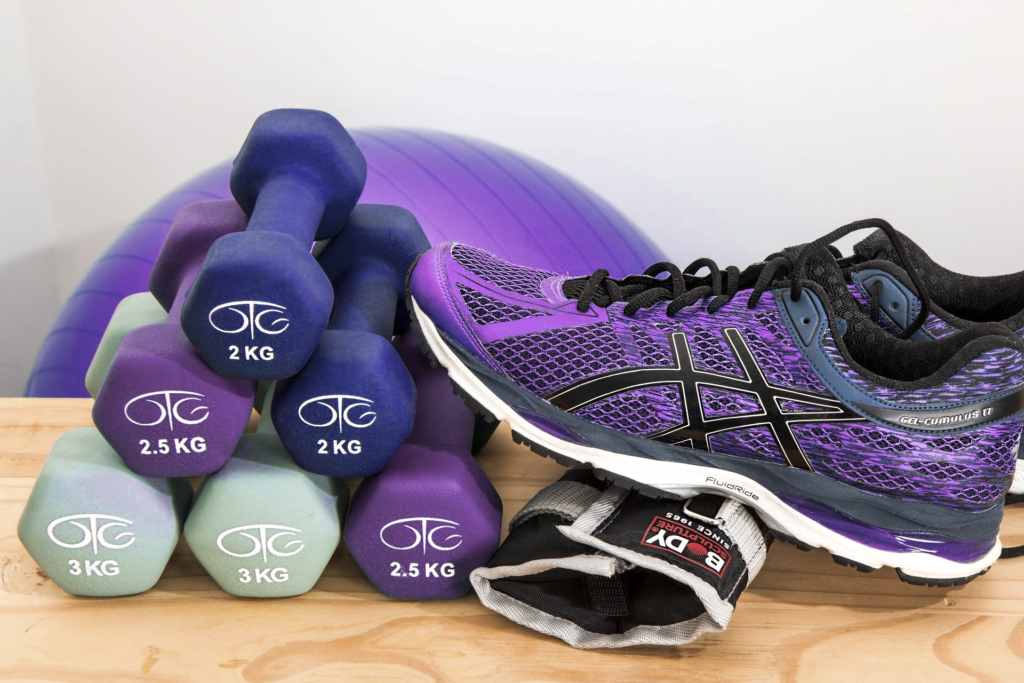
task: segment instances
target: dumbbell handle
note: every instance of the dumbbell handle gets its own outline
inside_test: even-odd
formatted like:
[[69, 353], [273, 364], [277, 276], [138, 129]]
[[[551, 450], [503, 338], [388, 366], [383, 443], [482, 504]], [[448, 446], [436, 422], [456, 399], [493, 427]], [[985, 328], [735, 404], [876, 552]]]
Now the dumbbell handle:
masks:
[[166, 321], [176, 323], [180, 321], [181, 312], [186, 300], [186, 295], [197, 275], [202, 264], [202, 260], [197, 260], [197, 262], [184, 270], [173, 302], [168, 312]]
[[259, 409], [259, 419], [256, 431], [259, 434], [277, 434], [276, 429], [273, 423], [271, 406], [276, 387], [276, 381], [270, 381]]
[[371, 261], [356, 264], [340, 275], [335, 285], [335, 306], [327, 329], [366, 332], [389, 339], [393, 335], [395, 318], [399, 295], [394, 286], [394, 275], [378, 263]]
[[247, 218], [234, 200], [214, 200], [194, 203], [183, 207], [176, 215], [167, 238], [154, 263], [148, 284], [149, 290], [165, 310], [175, 309], [173, 320], [179, 320], [180, 309], [184, 304], [185, 295], [212, 245], [222, 236], [246, 229]]
[[274, 176], [265, 182], [260, 190], [249, 221], [247, 230], [281, 232], [289, 234], [304, 244], [312, 244], [324, 211], [325, 201], [302, 180], [286, 175]]
[[418, 336], [410, 330], [395, 342], [399, 353], [416, 384], [417, 392], [416, 413], [413, 428], [406, 442], [436, 447], [453, 447], [467, 450], [471, 447], [475, 418], [473, 412], [453, 392], [446, 370], [442, 367], [432, 368], [428, 359], [420, 349]]

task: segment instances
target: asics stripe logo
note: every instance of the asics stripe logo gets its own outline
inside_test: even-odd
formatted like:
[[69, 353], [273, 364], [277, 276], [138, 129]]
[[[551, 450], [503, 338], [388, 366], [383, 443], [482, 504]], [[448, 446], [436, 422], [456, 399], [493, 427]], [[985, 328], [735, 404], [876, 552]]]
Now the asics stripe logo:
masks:
[[[791, 425], [812, 422], [849, 422], [866, 420], [836, 399], [780, 387], [769, 383], [738, 328], [725, 328], [723, 336], [742, 371], [743, 378], [695, 369], [686, 333], [680, 332], [671, 333], [669, 340], [673, 356], [673, 366], [629, 369], [610, 372], [582, 381], [548, 396], [547, 400], [561, 409], [572, 412], [603, 398], [626, 391], [661, 385], [679, 386], [685, 422], [645, 437], [672, 444], [711, 451], [708, 436], [718, 433], [746, 427], [765, 426], [773, 436], [784, 458], [792, 466], [808, 470], [813, 469], [791, 430]], [[761, 412], [715, 418], [705, 418], [700, 391], [701, 386], [712, 387], [756, 395], [761, 405]], [[810, 404], [808, 412], [783, 412], [781, 404], [788, 401]]]

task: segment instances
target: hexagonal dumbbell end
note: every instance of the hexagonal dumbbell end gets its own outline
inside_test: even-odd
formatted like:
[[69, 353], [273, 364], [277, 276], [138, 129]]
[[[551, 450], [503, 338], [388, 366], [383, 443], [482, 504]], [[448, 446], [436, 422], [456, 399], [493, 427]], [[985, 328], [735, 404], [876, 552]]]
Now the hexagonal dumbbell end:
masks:
[[261, 232], [230, 235], [213, 244], [183, 308], [182, 327], [203, 358], [216, 371], [223, 376], [268, 380], [291, 376], [300, 371], [310, 356], [327, 324], [334, 299], [331, 284], [310, 253], [309, 247], [284, 234]]
[[[165, 321], [167, 314], [150, 292], [145, 292], [128, 296], [119, 304], [103, 336], [89, 367], [86, 380], [87, 388], [94, 397], [103, 382], [118, 348], [126, 335], [136, 329]], [[273, 383], [259, 383], [253, 407], [260, 408], [265, 397], [265, 387]]]
[[220, 236], [245, 229], [245, 216], [232, 200], [194, 203], [179, 211], [154, 266], [149, 283], [154, 299], [169, 310], [166, 322], [137, 328], [124, 335], [97, 393], [92, 415], [98, 429], [134, 472], [149, 476], [194, 476], [217, 471], [229, 457], [251, 416], [255, 382], [217, 375], [202, 359], [184, 335], [177, 318], [186, 292], [209, 246]]
[[62, 435], [54, 445], [39, 475], [18, 525], [19, 538], [35, 561], [60, 587], [72, 594], [86, 596], [114, 596], [131, 595], [148, 590], [157, 582], [178, 541], [193, 489], [187, 480], [147, 478], [132, 472], [95, 429], [78, 429]]
[[251, 230], [287, 233], [305, 243], [327, 239], [337, 234], [354, 208], [365, 184], [367, 165], [364, 157], [349, 134], [335, 118], [326, 112], [306, 109], [279, 109], [266, 112], [257, 118], [232, 165], [230, 187], [234, 197], [245, 213], [252, 218]]
[[177, 325], [166, 324], [142, 327], [127, 333], [117, 352], [92, 409], [96, 426], [133, 471], [149, 476], [198, 476], [219, 470], [230, 456], [249, 421], [253, 406], [254, 388], [237, 385], [240, 380], [218, 376], [199, 358]]
[[345, 482], [302, 471], [293, 461], [274, 432], [269, 411], [265, 405], [257, 434], [244, 435], [234, 455], [223, 469], [201, 481], [185, 527], [185, 537], [194, 554], [222, 589], [232, 594], [247, 597], [288, 597], [308, 592], [321, 575], [340, 543], [341, 531], [349, 496]]
[[405, 439], [414, 421], [416, 388], [404, 365], [389, 341], [371, 334], [336, 330], [327, 331], [303, 372], [278, 384], [287, 384], [287, 391], [280, 391], [272, 406], [274, 420], [283, 442], [296, 462], [306, 470], [335, 477], [362, 477], [377, 473], [384, 467]]
[[208, 364], [221, 375], [264, 380], [288, 377], [298, 372], [311, 355], [327, 323], [333, 303], [333, 287], [310, 253], [311, 242], [331, 237], [341, 230], [364, 187], [366, 171], [365, 159], [343, 127], [331, 115], [311, 110], [282, 109], [264, 113], [255, 123], [233, 165], [230, 182], [233, 195], [250, 218], [246, 233], [223, 238], [211, 249], [191, 291], [182, 316], [182, 327]]
[[85, 384], [90, 396], [96, 396], [118, 347], [126, 334], [131, 331], [143, 326], [162, 323], [166, 320], [167, 312], [149, 291], [126, 296], [117, 306], [105, 330], [86, 374]]
[[354, 558], [377, 589], [391, 597], [411, 599], [440, 599], [461, 597], [469, 590], [468, 576], [474, 569], [487, 563], [500, 542], [502, 501], [469, 452], [474, 426], [473, 414], [452, 392], [445, 370], [430, 368], [414, 334], [408, 334], [396, 342], [417, 386], [417, 414], [411, 436], [379, 474], [364, 479], [354, 494], [345, 529], [346, 542]]
[[394, 206], [360, 205], [353, 211], [343, 232], [322, 252], [319, 262], [335, 284], [335, 304], [333, 316], [312, 357], [298, 375], [280, 382], [273, 407], [275, 424], [282, 439], [296, 461], [308, 470], [338, 477], [368, 476], [381, 470], [411, 431], [414, 415], [416, 390], [408, 371], [390, 342], [404, 287], [404, 278], [416, 257], [430, 246], [415, 218], [407, 210]]

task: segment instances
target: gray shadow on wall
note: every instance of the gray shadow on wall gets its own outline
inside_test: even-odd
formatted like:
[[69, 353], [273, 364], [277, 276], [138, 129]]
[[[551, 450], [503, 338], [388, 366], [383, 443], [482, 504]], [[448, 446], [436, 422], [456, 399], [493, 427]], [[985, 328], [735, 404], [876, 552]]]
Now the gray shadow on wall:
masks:
[[0, 291], [5, 293], [0, 301], [0, 396], [19, 396], [23, 395], [39, 349], [53, 325], [64, 303], [77, 289], [83, 277], [123, 230], [122, 226], [101, 229], [63, 241], [0, 266]]
[[125, 229], [125, 224], [112, 227], [95, 229], [86, 234], [77, 234], [69, 239], [65, 239], [50, 247], [54, 267], [55, 294], [62, 304], [76, 291], [82, 279], [98, 259], [102, 256]]
[[52, 325], [60, 308], [54, 271], [54, 253], [52, 249], [42, 249], [0, 265], [0, 365], [0, 396], [22, 396], [38, 350]]

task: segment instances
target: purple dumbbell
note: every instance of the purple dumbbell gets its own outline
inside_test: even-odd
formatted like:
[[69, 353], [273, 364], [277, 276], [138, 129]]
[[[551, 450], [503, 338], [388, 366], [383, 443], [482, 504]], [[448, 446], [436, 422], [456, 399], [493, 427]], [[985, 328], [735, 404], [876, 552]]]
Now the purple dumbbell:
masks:
[[309, 251], [314, 240], [327, 240], [341, 230], [363, 190], [367, 163], [352, 138], [333, 116], [315, 110], [277, 109], [258, 117], [233, 163], [230, 182], [232, 194], [251, 219], [245, 232], [221, 238], [209, 251], [182, 310], [181, 325], [204, 359], [221, 375], [254, 379], [281, 379], [298, 373], [308, 360], [328, 323], [334, 299], [332, 284]]
[[231, 455], [251, 416], [256, 382], [218, 376], [203, 360], [181, 330], [179, 316], [185, 296], [211, 244], [221, 236], [245, 230], [247, 217], [232, 199], [189, 204], [177, 214], [154, 265], [149, 282], [150, 293], [168, 310], [167, 322], [138, 328], [124, 336], [96, 397], [92, 415], [97, 428], [133, 471], [148, 477], [198, 476], [219, 470]]
[[278, 382], [273, 405], [273, 421], [281, 439], [297, 463], [306, 470], [335, 477], [365, 477], [379, 472], [409, 435], [414, 420], [416, 388], [392, 341], [404, 292], [404, 279], [416, 257], [431, 247], [414, 216], [405, 209], [393, 206], [363, 204], [354, 208], [345, 227], [319, 257], [319, 262], [335, 285], [335, 306], [329, 326], [307, 364], [298, 375]]
[[419, 339], [411, 332], [395, 341], [399, 352], [417, 386], [416, 416], [411, 435], [380, 473], [364, 479], [353, 496], [344, 537], [352, 555], [376, 588], [389, 597], [408, 599], [448, 599], [462, 597], [469, 589], [468, 574], [487, 563], [500, 543], [502, 503], [492, 484], [468, 451], [473, 439], [474, 415], [453, 393], [445, 369], [433, 369], [418, 347]]

